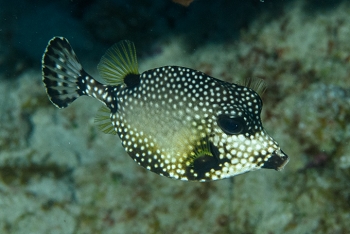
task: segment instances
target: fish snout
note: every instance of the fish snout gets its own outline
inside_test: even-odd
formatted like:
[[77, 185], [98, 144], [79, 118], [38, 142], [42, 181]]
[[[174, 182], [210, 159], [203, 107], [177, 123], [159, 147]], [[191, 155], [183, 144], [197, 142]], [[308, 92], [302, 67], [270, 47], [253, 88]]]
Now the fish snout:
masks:
[[277, 150], [275, 150], [267, 160], [267, 162], [266, 160], [261, 168], [272, 169], [274, 169], [280, 172], [289, 161], [289, 157], [280, 149]]

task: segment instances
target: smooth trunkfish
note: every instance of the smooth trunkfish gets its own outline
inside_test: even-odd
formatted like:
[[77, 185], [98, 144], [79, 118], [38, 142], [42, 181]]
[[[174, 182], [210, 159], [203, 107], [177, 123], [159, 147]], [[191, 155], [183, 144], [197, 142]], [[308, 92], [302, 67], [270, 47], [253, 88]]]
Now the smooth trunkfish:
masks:
[[265, 86], [258, 82], [249, 82], [245, 85], [241, 85], [225, 82], [189, 68], [176, 66], [164, 66], [139, 73], [135, 47], [133, 43], [126, 40], [118, 43], [108, 49], [98, 65], [98, 70], [106, 85], [97, 81], [84, 70], [67, 39], [60, 37], [54, 37], [49, 42], [42, 59], [42, 78], [49, 98], [54, 105], [59, 108], [65, 108], [80, 96], [86, 95], [96, 98], [104, 104], [101, 108], [95, 120], [98, 126], [103, 132], [111, 134], [118, 134], [125, 150], [137, 163], [147, 169], [160, 175], [181, 180], [204, 181], [211, 181], [230, 177], [250, 171], [263, 168], [282, 170], [289, 160], [287, 155], [281, 150], [277, 142], [270, 137], [263, 128], [260, 116], [263, 104], [258, 92], [263, 90]]

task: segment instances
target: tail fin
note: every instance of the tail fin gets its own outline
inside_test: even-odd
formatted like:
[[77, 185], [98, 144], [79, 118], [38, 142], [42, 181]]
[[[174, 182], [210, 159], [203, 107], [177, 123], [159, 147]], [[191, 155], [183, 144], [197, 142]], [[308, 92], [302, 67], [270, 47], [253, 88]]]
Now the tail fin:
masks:
[[88, 76], [88, 75], [83, 69], [68, 41], [68, 40], [62, 37], [54, 37], [49, 42], [42, 59], [42, 77], [49, 98], [54, 105], [59, 108], [65, 108], [77, 98], [82, 95], [87, 94], [82, 90], [80, 89], [79, 84], [82, 78]]

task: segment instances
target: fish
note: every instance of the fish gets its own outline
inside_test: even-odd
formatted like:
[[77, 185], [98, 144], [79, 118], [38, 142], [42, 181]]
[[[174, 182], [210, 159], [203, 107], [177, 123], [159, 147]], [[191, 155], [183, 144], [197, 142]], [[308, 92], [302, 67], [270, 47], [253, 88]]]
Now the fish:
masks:
[[281, 149], [279, 145], [264, 129], [260, 117], [263, 103], [259, 94], [265, 87], [264, 83], [250, 80], [244, 84], [229, 83], [190, 68], [178, 66], [163, 66], [139, 73], [135, 44], [128, 40], [123, 40], [109, 48], [102, 57], [97, 67], [103, 83], [99, 82], [84, 70], [68, 40], [63, 37], [54, 37], [49, 41], [42, 58], [42, 79], [49, 99], [57, 108], [65, 108], [81, 96], [91, 96], [102, 103], [95, 120], [99, 129], [106, 134], [118, 135], [127, 154], [139, 165], [162, 176], [185, 181], [212, 181], [227, 178], [263, 168], [281, 171], [290, 159]]

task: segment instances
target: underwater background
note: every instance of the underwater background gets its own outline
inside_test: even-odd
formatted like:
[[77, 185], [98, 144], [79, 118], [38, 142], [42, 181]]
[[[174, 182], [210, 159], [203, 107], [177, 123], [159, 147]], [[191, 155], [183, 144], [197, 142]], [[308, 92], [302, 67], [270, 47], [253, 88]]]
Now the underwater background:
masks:
[[[291, 0], [287, 1], [273, 0], [201, 0], [187, 1], [151, 0], [106, 1], [88, 0], [53, 1], [33, 0], [10, 1], [0, 0], [0, 233], [191, 233], [350, 233], [350, 2], [338, 0]], [[41, 80], [41, 58], [48, 41], [54, 36], [64, 36], [69, 40], [82, 64], [91, 75], [98, 78], [96, 66], [107, 48], [122, 39], [134, 41], [137, 49], [140, 71], [167, 65], [185, 66], [229, 82], [236, 82], [249, 77], [263, 78], [269, 86], [262, 97], [264, 104], [262, 119], [265, 128], [278, 142], [290, 159], [283, 171], [261, 170], [218, 181], [204, 183], [179, 181], [159, 176], [139, 166], [125, 153], [117, 136], [102, 134], [93, 122], [99, 106], [97, 101], [89, 98], [80, 98], [67, 109], [59, 110], [50, 103]]]

